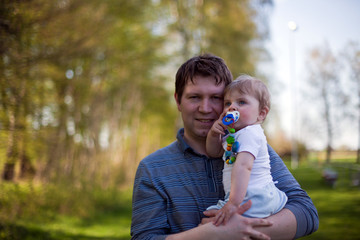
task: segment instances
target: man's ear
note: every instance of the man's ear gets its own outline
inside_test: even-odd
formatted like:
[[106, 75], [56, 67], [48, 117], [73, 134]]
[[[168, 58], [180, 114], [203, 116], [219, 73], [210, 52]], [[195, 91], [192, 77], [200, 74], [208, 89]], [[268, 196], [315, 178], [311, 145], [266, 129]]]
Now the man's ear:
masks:
[[259, 121], [263, 121], [265, 120], [267, 115], [269, 111], [269, 108], [268, 107], [264, 107], [260, 110], [258, 118]]
[[174, 93], [174, 97], [177, 105], [178, 110], [181, 112], [180, 100], [177, 94], [178, 93]]

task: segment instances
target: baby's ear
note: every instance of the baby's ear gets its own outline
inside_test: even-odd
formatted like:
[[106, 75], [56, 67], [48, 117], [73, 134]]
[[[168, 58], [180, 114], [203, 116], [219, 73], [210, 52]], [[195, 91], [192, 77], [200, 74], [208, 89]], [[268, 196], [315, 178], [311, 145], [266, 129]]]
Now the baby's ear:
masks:
[[265, 107], [261, 109], [259, 113], [258, 120], [263, 121], [265, 120], [267, 115], [269, 111], [269, 108], [267, 107]]

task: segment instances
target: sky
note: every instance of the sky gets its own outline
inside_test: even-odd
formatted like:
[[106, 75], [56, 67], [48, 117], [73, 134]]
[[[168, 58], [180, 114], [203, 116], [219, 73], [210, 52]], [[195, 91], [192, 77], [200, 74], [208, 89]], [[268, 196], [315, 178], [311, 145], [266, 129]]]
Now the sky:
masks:
[[[297, 114], [304, 114], [292, 110], [293, 102], [301, 102], [298, 86], [302, 82], [306, 76], [306, 57], [309, 50], [315, 47], [324, 45], [326, 41], [334, 53], [341, 51], [349, 41], [355, 41], [360, 42], [360, 0], [274, 0], [274, 6], [269, 16], [270, 34], [270, 40], [266, 46], [273, 59], [270, 67], [271, 71], [270, 75], [278, 90], [273, 98], [281, 115], [281, 125], [290, 137], [293, 133], [293, 129], [299, 129], [299, 122], [291, 121], [298, 118]], [[335, 146], [346, 145], [352, 148], [357, 147], [357, 134], [351, 134], [355, 131], [350, 129], [340, 136], [337, 136]], [[310, 143], [315, 148], [323, 148], [325, 143], [323, 140], [312, 139]], [[294, 21], [297, 26], [297, 31], [290, 31], [288, 24], [289, 21]], [[290, 79], [294, 79], [292, 84]], [[298, 132], [294, 134], [302, 134]]]

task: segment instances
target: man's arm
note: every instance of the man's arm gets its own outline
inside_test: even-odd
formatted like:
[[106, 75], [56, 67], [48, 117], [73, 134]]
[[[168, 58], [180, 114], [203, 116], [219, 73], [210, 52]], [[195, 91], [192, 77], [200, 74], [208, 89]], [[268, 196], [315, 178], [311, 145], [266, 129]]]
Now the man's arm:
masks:
[[277, 240], [284, 239], [294, 239], [297, 229], [297, 223], [295, 215], [288, 209], [284, 208], [279, 212], [267, 218], [267, 219], [273, 223], [274, 224], [270, 227], [255, 227], [255, 229], [271, 237], [271, 239], [279, 239]]
[[271, 226], [273, 224], [268, 220], [266, 219], [248, 218], [240, 216], [251, 207], [251, 201], [249, 201], [244, 204], [238, 208], [238, 214], [234, 214], [230, 221], [225, 225], [216, 226], [210, 222], [199, 226], [190, 230], [181, 233], [170, 235], [165, 240], [180, 240], [184, 239], [201, 240], [208, 240], [231, 239], [243, 239], [244, 237], [262, 240], [266, 240], [270, 239], [268, 236], [254, 228], [258, 227], [258, 228]]
[[155, 188], [151, 180], [150, 172], [141, 162], [136, 173], [133, 191], [132, 216], [131, 229], [131, 235], [133, 240], [138, 239], [165, 239], [169, 226], [167, 220], [165, 205], [164, 200], [159, 193]]
[[[259, 236], [268, 236], [272, 239], [294, 239], [297, 228], [297, 222], [294, 214], [288, 209], [283, 208], [280, 212], [265, 219], [253, 218], [248, 218], [235, 214], [225, 226], [221, 225], [218, 230], [219, 232], [224, 229], [227, 229], [227, 231], [232, 231], [237, 234], [241, 229], [249, 229], [248, 226], [242, 224], [254, 221], [266, 220], [272, 224], [266, 225], [251, 225], [252, 228], [251, 233], [253, 230], [256, 237], [252, 236], [253, 238], [258, 239], [268, 239], [266, 238], [259, 238]], [[213, 220], [212, 219], [216, 214], [218, 210], [211, 210], [204, 213], [208, 218], [203, 219], [202, 224], [206, 225]], [[239, 229], [234, 229], [230, 226], [234, 226], [234, 222], [238, 222], [240, 224], [236, 225]], [[210, 239], [217, 239], [211, 237], [218, 236], [216, 232], [212, 233], [214, 234], [209, 235]], [[225, 227], [230, 225], [229, 230]], [[219, 239], [224, 239], [220, 237]], [[233, 236], [237, 236], [236, 234]], [[207, 239], [208, 238], [202, 238]]]
[[[287, 195], [288, 199], [284, 209], [277, 214], [274, 215], [268, 218], [274, 222], [273, 227], [266, 229], [273, 231], [270, 235], [275, 240], [279, 233], [283, 234], [287, 234], [287, 231], [293, 230], [293, 217], [295, 217], [295, 225], [296, 233], [295, 238], [297, 238], [308, 235], [316, 231], [319, 225], [319, 219], [317, 211], [311, 199], [305, 191], [301, 188], [299, 184], [287, 168], [282, 160], [274, 150], [268, 145], [271, 167], [271, 173], [274, 182], [277, 182], [276, 186]], [[280, 227], [283, 226], [284, 232], [278, 231], [276, 226]], [[289, 223], [289, 227], [286, 223]]]

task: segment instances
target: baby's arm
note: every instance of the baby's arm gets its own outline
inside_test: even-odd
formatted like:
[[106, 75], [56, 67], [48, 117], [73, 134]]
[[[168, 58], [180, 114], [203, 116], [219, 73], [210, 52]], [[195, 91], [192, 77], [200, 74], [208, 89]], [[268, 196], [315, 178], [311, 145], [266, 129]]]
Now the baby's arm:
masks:
[[247, 152], [241, 152], [237, 154], [236, 161], [232, 170], [231, 181], [231, 187], [229, 201], [225, 204], [223, 208], [220, 209], [215, 218], [214, 224], [218, 226], [222, 223], [226, 224], [230, 218], [237, 211], [238, 207], [243, 201], [245, 197], [248, 185], [253, 164], [255, 157], [251, 153]]
[[225, 131], [226, 127], [222, 122], [222, 119], [221, 121], [223, 115], [221, 115], [219, 119], [215, 122], [208, 133], [206, 141], [206, 151], [209, 157], [213, 157], [215, 158], [220, 157], [223, 155], [224, 149], [223, 151], [221, 136], [225, 135]]

